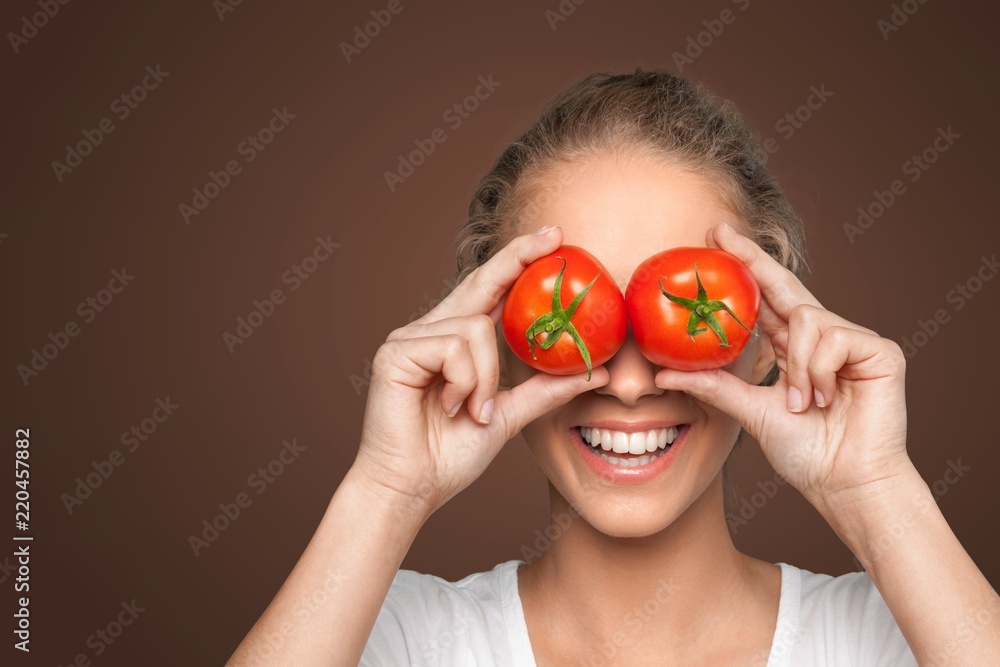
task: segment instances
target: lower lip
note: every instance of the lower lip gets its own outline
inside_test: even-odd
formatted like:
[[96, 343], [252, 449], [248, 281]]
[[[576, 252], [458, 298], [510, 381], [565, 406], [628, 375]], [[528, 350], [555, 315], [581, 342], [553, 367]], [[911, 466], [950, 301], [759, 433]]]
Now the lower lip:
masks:
[[605, 460], [599, 455], [583, 440], [578, 428], [570, 429], [570, 436], [588, 466], [599, 476], [613, 483], [620, 484], [638, 484], [650, 481], [663, 473], [672, 463], [678, 454], [678, 450], [683, 446], [690, 430], [690, 425], [685, 425], [679, 429], [677, 437], [667, 451], [643, 466], [627, 467], [613, 464]]

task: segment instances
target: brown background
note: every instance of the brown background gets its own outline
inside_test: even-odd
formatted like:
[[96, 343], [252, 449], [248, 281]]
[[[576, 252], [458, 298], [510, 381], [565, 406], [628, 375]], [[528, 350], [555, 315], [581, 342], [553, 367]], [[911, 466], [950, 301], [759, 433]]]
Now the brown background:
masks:
[[[388, 332], [434, 304], [453, 268], [452, 245], [476, 181], [554, 92], [590, 71], [658, 67], [677, 71], [671, 56], [729, 6], [737, 18], [682, 72], [734, 100], [763, 135], [778, 137], [780, 149], [769, 162], [807, 222], [812, 271], [807, 283], [827, 307], [899, 341], [942, 307], [953, 317], [908, 364], [910, 453], [929, 484], [942, 479], [952, 460], [970, 468], [939, 500], [960, 539], [993, 583], [1000, 583], [1000, 542], [997, 538], [996, 334], [1000, 281], [989, 283], [958, 312], [945, 297], [1000, 248], [995, 205], [996, 11], [965, 3], [927, 3], [885, 41], [875, 23], [893, 12], [890, 2], [752, 2], [744, 12], [726, 0], [698, 3], [587, 2], [553, 30], [544, 14], [558, 3], [403, 2], [404, 10], [349, 64], [338, 47], [384, 3], [244, 3], [220, 20], [210, 1], [177, 3], [69, 3], [17, 53], [3, 46], [5, 148], [0, 263], [4, 277], [3, 451], [13, 457], [15, 427], [32, 428], [32, 661], [17, 652], [16, 663], [69, 664], [79, 652], [94, 657], [86, 637], [115, 618], [121, 602], [134, 599], [146, 611], [93, 664], [222, 664], [292, 568], [356, 450], [365, 397], [352, 384]], [[403, 565], [453, 579], [518, 556], [546, 520], [545, 480], [516, 439], [471, 489], [430, 519]], [[856, 569], [850, 553], [795, 491], [784, 486], [737, 535], [738, 546], [762, 558], [835, 574]], [[850, 244], [841, 226], [901, 174], [902, 164], [949, 125], [962, 137], [863, 235]], [[297, 118], [187, 226], [177, 209], [236, 153], [237, 145], [268, 122], [272, 107], [285, 107]], [[181, 407], [70, 516], [60, 497], [117, 448], [120, 434], [152, 413], [155, 399], [168, 396]], [[69, 320], [82, 321], [75, 308], [123, 266], [137, 278], [25, 387], [15, 370]], [[285, 438], [307, 449], [197, 558], [186, 540], [247, 486], [247, 476], [276, 457]], [[284, 288], [289, 299], [232, 355], [221, 336], [274, 288]], [[408, 180], [390, 193], [382, 174], [439, 126], [449, 137]], [[59, 184], [50, 164], [108, 115], [117, 128]], [[289, 293], [280, 276], [327, 235], [342, 246], [299, 290]], [[123, 121], [112, 116], [108, 105], [158, 63], [170, 75]], [[457, 130], [443, 123], [441, 113], [473, 92], [478, 76], [491, 74], [502, 86]], [[823, 84], [834, 95], [788, 140], [776, 133], [775, 123]], [[746, 446], [735, 466], [742, 494], [772, 475], [756, 447]], [[38, 5], [18, 0], [0, 10], [0, 28], [13, 32]], [[12, 575], [0, 572], [5, 609], [13, 607]], [[5, 473], [3, 496], [13, 512], [12, 481]]]

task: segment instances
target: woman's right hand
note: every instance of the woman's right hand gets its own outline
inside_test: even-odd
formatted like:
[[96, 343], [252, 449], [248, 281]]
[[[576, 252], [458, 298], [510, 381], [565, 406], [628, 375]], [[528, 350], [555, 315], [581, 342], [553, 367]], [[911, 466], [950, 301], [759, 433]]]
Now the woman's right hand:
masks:
[[604, 367], [594, 368], [589, 383], [585, 374], [559, 377], [539, 372], [513, 389], [498, 391], [499, 371], [497, 328], [504, 296], [526, 265], [560, 247], [563, 235], [559, 228], [552, 228], [516, 238], [461, 282], [438, 306], [421, 318], [391, 333], [375, 355], [359, 451], [354, 467], [371, 488], [403, 511], [430, 514], [479, 477], [504, 444], [528, 423], [585, 391], [605, 385], [609, 377]]

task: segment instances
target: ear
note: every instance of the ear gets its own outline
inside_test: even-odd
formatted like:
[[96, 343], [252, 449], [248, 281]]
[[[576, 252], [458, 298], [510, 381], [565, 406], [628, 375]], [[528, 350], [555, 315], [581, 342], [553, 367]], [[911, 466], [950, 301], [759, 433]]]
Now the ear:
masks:
[[750, 384], [758, 385], [765, 379], [775, 363], [776, 358], [773, 346], [769, 337], [763, 334], [759, 334], [756, 338], [755, 346], [756, 346], [753, 366], [751, 371]]

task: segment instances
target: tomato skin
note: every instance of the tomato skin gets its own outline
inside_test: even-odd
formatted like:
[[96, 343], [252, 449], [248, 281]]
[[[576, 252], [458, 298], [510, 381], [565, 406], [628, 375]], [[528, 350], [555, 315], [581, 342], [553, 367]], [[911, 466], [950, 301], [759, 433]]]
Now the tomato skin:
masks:
[[695, 266], [708, 299], [724, 302], [751, 331], [757, 321], [761, 297], [758, 285], [750, 271], [737, 257], [718, 249], [703, 247], [682, 247], [664, 251], [650, 257], [637, 267], [626, 290], [626, 308], [634, 337], [644, 356], [658, 366], [687, 371], [717, 368], [733, 362], [744, 349], [752, 334], [724, 310], [717, 310], [714, 314], [728, 338], [728, 347], [720, 346], [720, 337], [702, 321], [697, 327], [707, 329], [692, 336], [687, 332], [692, 311], [668, 299], [661, 289], [680, 297], [694, 300], [698, 293]]
[[[580, 302], [570, 321], [589, 351], [592, 368], [603, 364], [615, 354], [624, 342], [627, 332], [627, 317], [624, 297], [608, 271], [593, 255], [580, 247], [564, 245], [554, 252], [529, 264], [508, 291], [502, 312], [501, 324], [505, 340], [516, 356], [532, 368], [556, 375], [568, 375], [588, 371], [587, 365], [569, 331], [563, 331], [555, 344], [544, 350], [538, 343], [530, 347], [526, 334], [536, 319], [552, 311], [553, 292], [558, 274], [565, 264], [560, 293], [561, 306], [566, 309], [596, 276], [596, 280]], [[541, 342], [547, 337], [542, 332], [535, 339]]]

